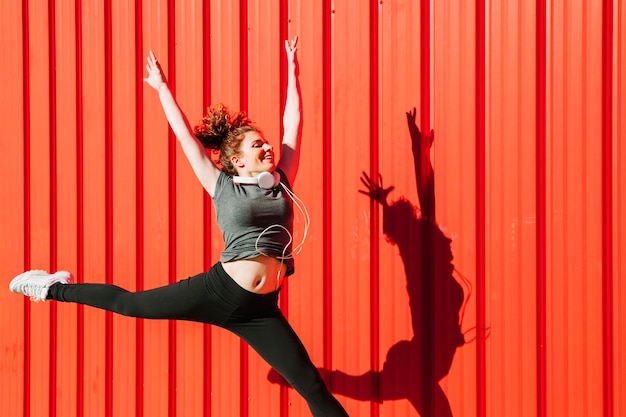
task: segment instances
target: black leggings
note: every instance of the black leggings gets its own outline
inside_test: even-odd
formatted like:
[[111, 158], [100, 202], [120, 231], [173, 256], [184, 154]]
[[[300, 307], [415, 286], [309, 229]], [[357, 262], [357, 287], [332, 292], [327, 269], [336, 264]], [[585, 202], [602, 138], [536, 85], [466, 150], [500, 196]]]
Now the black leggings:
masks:
[[263, 295], [250, 292], [240, 287], [224, 270], [219, 261], [209, 271], [164, 287], [138, 292], [130, 292], [117, 286], [106, 284], [59, 284], [51, 286], [47, 299], [84, 304], [128, 316], [149, 319], [172, 319], [194, 321], [220, 326], [241, 337], [265, 360], [291, 384], [306, 401], [314, 416], [348, 416], [341, 405], [328, 390], [318, 371], [311, 361], [302, 343], [277, 306], [279, 291]]

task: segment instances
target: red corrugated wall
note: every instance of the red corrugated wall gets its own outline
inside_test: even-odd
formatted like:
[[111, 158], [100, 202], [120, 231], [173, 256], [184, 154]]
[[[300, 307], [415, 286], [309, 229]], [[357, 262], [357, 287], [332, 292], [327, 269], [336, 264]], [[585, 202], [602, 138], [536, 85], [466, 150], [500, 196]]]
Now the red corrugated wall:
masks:
[[[270, 368], [242, 342], [220, 329], [194, 323], [136, 320], [70, 304], [32, 303], [8, 291], [8, 280], [25, 269], [71, 270], [79, 281], [114, 283], [135, 291], [166, 284], [207, 269], [217, 260], [222, 245], [209, 198], [203, 192], [168, 128], [155, 92], [143, 84], [145, 57], [151, 48], [158, 54], [178, 99], [192, 123], [200, 119], [207, 104], [218, 102], [246, 110], [274, 143], [280, 136], [286, 72], [282, 40], [297, 35], [304, 118], [302, 163], [295, 189], [309, 210], [313, 224], [295, 273], [283, 290], [280, 305], [351, 416], [601, 416], [626, 415], [626, 312], [623, 308], [625, 267], [626, 157], [626, 5], [620, 0], [453, 1], [407, 0], [71, 1], [7, 0], [0, 15], [1, 86], [0, 219], [0, 416], [308, 416], [306, 404], [294, 391], [268, 379]], [[385, 205], [368, 198], [361, 179], [364, 172], [390, 190]]]

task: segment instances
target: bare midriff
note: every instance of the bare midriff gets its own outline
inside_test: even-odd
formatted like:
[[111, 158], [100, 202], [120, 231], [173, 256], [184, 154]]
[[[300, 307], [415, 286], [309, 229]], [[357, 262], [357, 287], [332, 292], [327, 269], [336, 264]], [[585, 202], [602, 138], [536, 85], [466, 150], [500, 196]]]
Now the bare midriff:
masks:
[[282, 283], [286, 270], [286, 266], [278, 259], [261, 255], [255, 258], [225, 262], [222, 265], [225, 271], [239, 286], [248, 291], [260, 294], [266, 294], [274, 291], [278, 289]]

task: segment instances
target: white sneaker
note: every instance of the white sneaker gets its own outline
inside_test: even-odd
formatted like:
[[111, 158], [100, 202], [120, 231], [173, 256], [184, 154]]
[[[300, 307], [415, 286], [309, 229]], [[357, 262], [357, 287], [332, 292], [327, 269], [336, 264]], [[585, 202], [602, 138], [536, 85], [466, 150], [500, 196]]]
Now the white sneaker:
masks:
[[71, 280], [71, 273], [67, 271], [58, 271], [53, 274], [49, 274], [46, 270], [30, 270], [19, 275], [12, 279], [9, 285], [10, 292], [12, 292], [29, 296], [31, 300], [36, 302], [41, 301], [45, 301], [50, 287], [56, 283], [68, 284]]

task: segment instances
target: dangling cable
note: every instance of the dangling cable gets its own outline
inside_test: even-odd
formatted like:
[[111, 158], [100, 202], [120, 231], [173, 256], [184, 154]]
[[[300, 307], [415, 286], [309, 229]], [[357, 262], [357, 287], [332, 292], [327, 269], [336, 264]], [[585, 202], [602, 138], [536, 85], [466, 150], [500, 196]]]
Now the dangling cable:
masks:
[[299, 197], [281, 182], [280, 183], [283, 189], [292, 200], [294, 204], [299, 210], [303, 217], [304, 221], [304, 228], [302, 241], [292, 249], [291, 253], [287, 254], [286, 253], [293, 240], [293, 236], [285, 226], [278, 224], [271, 225], [267, 227], [260, 233], [255, 242], [255, 249], [259, 254], [270, 257], [259, 248], [258, 243], [262, 235], [271, 229], [277, 227], [283, 229], [287, 234], [289, 238], [283, 249], [281, 256], [275, 257], [281, 261], [277, 276], [277, 287], [279, 286], [280, 280], [280, 273], [285, 259], [292, 259], [294, 256], [299, 254], [305, 242], [311, 222], [310, 217], [305, 205]]
[[271, 229], [277, 227], [283, 229], [289, 237], [289, 240], [283, 249], [282, 255], [276, 258], [281, 259], [292, 259], [294, 255], [299, 254], [305, 242], [310, 224], [310, 217], [303, 202], [290, 190], [281, 182], [280, 184], [287, 193], [292, 199], [295, 205], [300, 211], [304, 219], [304, 228], [302, 241], [296, 246], [292, 250], [290, 254], [286, 254], [288, 247], [293, 243], [293, 237], [287, 228], [282, 225], [278, 224], [271, 225], [267, 227], [260, 233], [255, 242], [255, 250], [261, 254], [266, 256], [270, 256], [258, 248], [258, 243], [262, 235]]
[[281, 182], [280, 184], [287, 193], [292, 199], [294, 203], [299, 210], [302, 215], [304, 220], [304, 224], [303, 237], [300, 243], [292, 249], [292, 255], [298, 255], [301, 251], [307, 237], [309, 228], [311, 222], [309, 214], [304, 203], [295, 193], [288, 188]]

